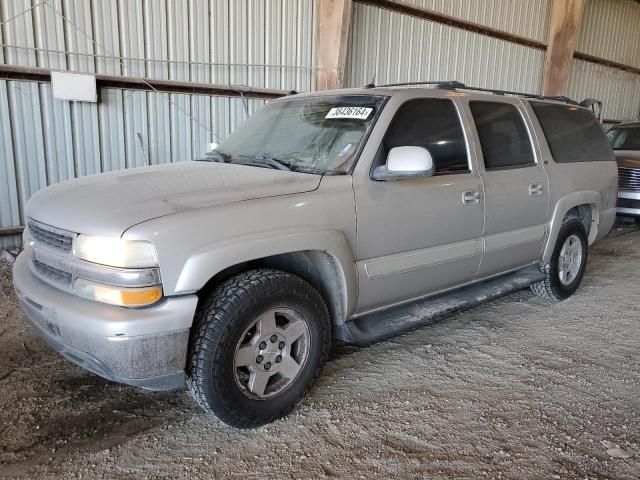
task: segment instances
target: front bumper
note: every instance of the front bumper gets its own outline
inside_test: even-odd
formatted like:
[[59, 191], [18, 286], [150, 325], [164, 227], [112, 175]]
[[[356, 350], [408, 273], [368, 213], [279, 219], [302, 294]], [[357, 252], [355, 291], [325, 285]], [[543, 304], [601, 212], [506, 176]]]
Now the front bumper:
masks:
[[640, 216], [640, 192], [625, 191], [621, 190], [618, 193], [618, 199], [616, 211], [618, 214], [627, 215]]
[[22, 253], [16, 260], [13, 272], [14, 287], [23, 311], [36, 332], [52, 347], [67, 359], [96, 374], [110, 380], [152, 390], [170, 390], [184, 387], [186, 359], [189, 335], [198, 300], [195, 295], [166, 298], [159, 303], [147, 308], [131, 309], [108, 305], [84, 299], [62, 291], [43, 282], [29, 270], [27, 257]]

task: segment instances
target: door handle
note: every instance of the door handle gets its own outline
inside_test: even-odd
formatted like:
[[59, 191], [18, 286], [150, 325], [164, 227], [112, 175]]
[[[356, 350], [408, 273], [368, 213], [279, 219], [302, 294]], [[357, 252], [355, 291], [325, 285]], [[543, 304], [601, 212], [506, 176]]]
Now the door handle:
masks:
[[463, 205], [467, 206], [471, 206], [479, 204], [481, 199], [481, 193], [477, 190], [469, 190], [462, 193], [462, 201]]
[[529, 195], [532, 196], [539, 196], [543, 194], [544, 189], [543, 185], [539, 183], [534, 183], [529, 185]]

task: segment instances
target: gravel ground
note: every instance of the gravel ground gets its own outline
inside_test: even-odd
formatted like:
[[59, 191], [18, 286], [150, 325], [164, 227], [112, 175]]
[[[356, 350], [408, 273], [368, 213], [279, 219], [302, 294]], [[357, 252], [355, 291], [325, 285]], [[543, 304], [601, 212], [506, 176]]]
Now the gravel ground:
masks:
[[578, 293], [561, 304], [550, 304], [524, 291], [452, 317], [431, 327], [365, 349], [341, 348], [331, 360], [313, 393], [290, 417], [254, 431], [235, 431], [202, 415], [187, 393], [150, 393], [107, 382], [65, 361], [32, 335], [18, 308], [10, 283], [10, 264], [0, 264], [0, 478], [328, 478], [593, 478], [640, 479], [640, 231], [627, 227], [593, 248], [586, 277]]

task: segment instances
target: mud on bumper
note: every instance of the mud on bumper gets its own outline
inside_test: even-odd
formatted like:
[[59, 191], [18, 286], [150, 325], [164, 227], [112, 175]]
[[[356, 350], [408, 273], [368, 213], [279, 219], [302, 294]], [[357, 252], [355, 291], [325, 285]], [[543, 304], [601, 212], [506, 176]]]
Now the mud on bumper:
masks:
[[72, 362], [106, 379], [150, 390], [167, 390], [184, 388], [186, 359], [190, 327], [197, 300], [196, 296], [179, 297], [162, 301], [158, 306], [137, 310], [105, 305], [82, 299], [60, 291], [42, 282], [31, 273], [25, 260], [20, 255], [14, 266], [14, 286], [22, 309], [37, 334], [54, 349]]

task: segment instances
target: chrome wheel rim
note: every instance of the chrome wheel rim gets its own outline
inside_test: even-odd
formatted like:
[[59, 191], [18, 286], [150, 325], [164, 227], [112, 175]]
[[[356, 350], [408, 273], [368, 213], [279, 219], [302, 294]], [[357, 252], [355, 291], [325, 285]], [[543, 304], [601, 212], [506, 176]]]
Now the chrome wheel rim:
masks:
[[268, 310], [257, 317], [245, 331], [236, 347], [234, 357], [234, 374], [237, 385], [246, 396], [255, 399], [266, 399], [280, 394], [290, 386], [301, 372], [308, 358], [310, 346], [310, 333], [308, 325], [302, 315], [290, 308], [280, 308], [276, 307]]
[[572, 233], [565, 241], [560, 252], [558, 262], [558, 273], [560, 282], [565, 286], [570, 284], [575, 280], [579, 273], [582, 263], [583, 251], [581, 239], [576, 235]]

